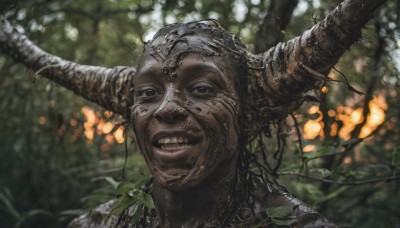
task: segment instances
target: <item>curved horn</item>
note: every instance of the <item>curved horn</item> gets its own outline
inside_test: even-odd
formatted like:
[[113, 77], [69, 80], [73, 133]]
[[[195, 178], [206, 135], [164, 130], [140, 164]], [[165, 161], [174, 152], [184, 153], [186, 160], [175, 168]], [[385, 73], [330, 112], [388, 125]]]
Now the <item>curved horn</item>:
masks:
[[115, 113], [123, 115], [126, 119], [130, 117], [130, 107], [133, 103], [133, 98], [130, 91], [133, 87], [132, 78], [136, 71], [134, 67], [119, 67], [109, 68], [96, 66], [82, 65], [72, 62], [50, 54], [42, 50], [26, 37], [26, 36], [10, 25], [3, 15], [0, 15], [0, 50], [4, 53], [10, 55], [15, 61], [25, 65], [32, 70], [40, 72], [40, 74], [49, 79], [72, 91], [88, 100], [93, 102]]
[[252, 67], [263, 70], [255, 71], [255, 75], [252, 79], [251, 93], [253, 94], [256, 103], [256, 107], [261, 111], [260, 115], [268, 121], [284, 117], [296, 109], [304, 96], [304, 93], [312, 89], [316, 89], [321, 86], [322, 82], [329, 79], [327, 75], [331, 69], [337, 62], [344, 52], [354, 43], [360, 39], [361, 35], [361, 31], [363, 27], [373, 15], [373, 12], [387, 0], [346, 0], [327, 15], [325, 19], [315, 25], [300, 36], [286, 42], [277, 44], [266, 52], [255, 56], [251, 56]]

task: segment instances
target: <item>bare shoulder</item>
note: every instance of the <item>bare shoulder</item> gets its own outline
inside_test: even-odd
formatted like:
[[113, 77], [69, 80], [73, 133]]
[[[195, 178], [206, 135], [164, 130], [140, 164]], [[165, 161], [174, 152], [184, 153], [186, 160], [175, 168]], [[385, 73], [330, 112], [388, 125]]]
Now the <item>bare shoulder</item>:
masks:
[[312, 209], [302, 201], [294, 197], [288, 193], [280, 189], [272, 184], [265, 185], [260, 181], [256, 181], [255, 187], [257, 210], [260, 211], [264, 211], [269, 208], [273, 208], [282, 206], [286, 206], [290, 207], [294, 210], [290, 216], [297, 221], [290, 226], [292, 227], [315, 227], [330, 228], [334, 228], [339, 227]]

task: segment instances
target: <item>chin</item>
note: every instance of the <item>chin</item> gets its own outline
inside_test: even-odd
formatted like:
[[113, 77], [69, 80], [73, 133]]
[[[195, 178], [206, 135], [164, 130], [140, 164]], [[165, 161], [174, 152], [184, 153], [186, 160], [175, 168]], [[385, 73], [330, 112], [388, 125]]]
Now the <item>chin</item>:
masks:
[[180, 191], [189, 189], [198, 185], [208, 176], [204, 171], [204, 166], [190, 169], [188, 170], [178, 169], [174, 169], [162, 170], [158, 168], [153, 168], [153, 175], [156, 182], [160, 185], [169, 190], [174, 191]]

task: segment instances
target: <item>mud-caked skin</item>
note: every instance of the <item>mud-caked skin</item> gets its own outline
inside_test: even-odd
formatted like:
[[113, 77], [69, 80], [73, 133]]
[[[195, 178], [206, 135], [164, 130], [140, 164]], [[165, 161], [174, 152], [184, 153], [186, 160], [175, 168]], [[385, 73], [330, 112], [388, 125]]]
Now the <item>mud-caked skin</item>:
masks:
[[234, 83], [232, 83], [234, 75], [229, 68], [218, 67], [218, 65], [226, 66], [221, 59], [215, 61], [206, 61], [200, 56], [192, 54], [183, 59], [179, 68], [172, 72], [177, 76], [172, 80], [163, 73], [163, 63], [150, 56], [146, 56], [145, 64], [143, 64], [134, 80], [135, 86], [135, 103], [132, 109], [132, 120], [137, 142], [153, 175], [158, 183], [172, 190], [180, 190], [196, 186], [216, 170], [225, 170], [234, 168], [238, 139], [238, 122], [237, 118], [240, 109]]

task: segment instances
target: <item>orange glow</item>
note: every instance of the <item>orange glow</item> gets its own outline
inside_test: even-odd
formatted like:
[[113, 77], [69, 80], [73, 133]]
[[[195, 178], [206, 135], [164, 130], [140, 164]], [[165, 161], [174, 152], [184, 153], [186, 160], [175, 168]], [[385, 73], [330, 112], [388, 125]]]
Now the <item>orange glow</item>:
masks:
[[327, 93], [328, 92], [328, 88], [325, 86], [324, 85], [321, 89], [322, 94], [323, 93]]
[[107, 111], [104, 112], [104, 116], [107, 118], [109, 118], [114, 114], [112, 112], [107, 110]]
[[[83, 106], [81, 111], [84, 115], [86, 120], [83, 125], [84, 127], [84, 134], [88, 141], [93, 142], [95, 135], [101, 135], [105, 134], [104, 141], [106, 142], [101, 145], [101, 151], [105, 152], [110, 150], [112, 144], [116, 142], [117, 143], [123, 143], [125, 139], [124, 138], [124, 127], [120, 126], [115, 132], [112, 132], [116, 124], [109, 121], [104, 121], [102, 117], [101, 118], [101, 113], [96, 112], [87, 106]], [[106, 111], [103, 113], [106, 118], [111, 118], [113, 114], [111, 111]], [[69, 123], [73, 126], [78, 124], [78, 121], [72, 118]]]
[[46, 124], [47, 120], [45, 116], [40, 116], [38, 120], [39, 124], [43, 125]]
[[107, 134], [111, 132], [114, 127], [114, 123], [113, 125], [111, 122], [107, 122], [103, 124], [101, 129], [104, 134]]
[[362, 123], [363, 119], [364, 119], [363, 114], [363, 109], [361, 108], [359, 108], [355, 110], [351, 113], [350, 118], [351, 123], [355, 125]]
[[78, 121], [75, 119], [71, 119], [70, 121], [70, 125], [74, 127], [76, 127], [78, 125]]
[[[345, 140], [349, 140], [354, 129], [358, 124], [365, 122], [364, 126], [362, 128], [358, 137], [363, 138], [367, 137], [371, 134], [384, 122], [385, 118], [385, 111], [387, 108], [387, 104], [383, 95], [380, 95], [373, 98], [369, 103], [369, 113], [366, 118], [363, 114], [363, 108], [358, 108], [354, 109], [350, 107], [346, 106], [338, 106], [336, 110], [328, 110], [327, 115], [337, 121], [332, 123], [331, 128], [329, 134], [332, 137], [339, 135], [339, 137]], [[314, 106], [309, 107], [308, 113], [311, 115], [318, 113], [319, 117], [315, 120], [309, 120], [303, 125], [305, 139], [313, 139], [319, 136], [324, 137], [323, 132], [324, 125], [322, 121], [323, 115], [318, 106]], [[338, 122], [342, 123], [339, 130]]]
[[338, 124], [335, 122], [331, 125], [330, 134], [331, 137], [335, 137], [337, 134], [338, 128]]
[[113, 135], [110, 134], [105, 137], [107, 138], [105, 138], [108, 143], [113, 143], [114, 142], [114, 138]]
[[82, 111], [84, 114], [87, 120], [87, 124], [88, 123], [93, 126], [94, 125], [96, 121], [96, 117], [95, 112], [91, 109], [85, 106], [83, 108], [82, 106]]
[[314, 145], [308, 145], [303, 148], [303, 152], [307, 153], [310, 152], [316, 151], [317, 147]]
[[313, 139], [318, 136], [322, 128], [319, 122], [314, 120], [309, 120], [305, 123], [304, 128], [304, 138], [307, 139]]
[[315, 105], [314, 105], [310, 107], [308, 111], [309, 114], [312, 115], [318, 112], [319, 110], [319, 106]]
[[329, 109], [327, 113], [329, 117], [334, 117], [336, 115], [336, 111], [331, 109], [330, 110]]
[[116, 142], [120, 144], [124, 142], [125, 138], [124, 140], [124, 126], [123, 128], [122, 126], [118, 128], [114, 133], [114, 137], [116, 141]]
[[94, 137], [94, 131], [92, 130], [86, 130], [85, 129], [84, 134], [89, 141], [93, 141]]
[[85, 122], [84, 125], [85, 130], [92, 130], [93, 129], [93, 125], [89, 122]]
[[379, 97], [375, 97], [369, 102], [369, 106], [370, 112], [367, 117], [367, 120], [365, 125], [361, 130], [359, 137], [364, 138], [370, 135], [373, 131], [377, 129], [379, 125], [380, 125], [384, 122], [385, 118], [385, 114], [384, 110], [388, 109], [387, 108], [387, 104], [383, 96], [377, 96]]
[[351, 164], [352, 162], [352, 158], [348, 156], [346, 156], [343, 161], [344, 164]]

